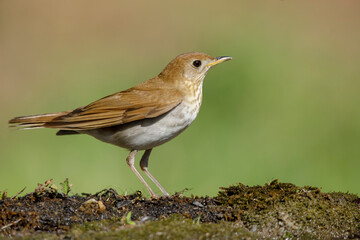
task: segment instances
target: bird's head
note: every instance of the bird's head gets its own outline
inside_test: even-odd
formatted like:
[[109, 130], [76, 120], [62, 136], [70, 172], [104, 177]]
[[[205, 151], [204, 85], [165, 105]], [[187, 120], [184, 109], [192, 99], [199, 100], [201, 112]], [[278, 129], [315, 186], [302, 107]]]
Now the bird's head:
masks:
[[227, 56], [217, 57], [213, 57], [204, 53], [194, 52], [182, 54], [173, 59], [164, 69], [158, 76], [166, 81], [173, 82], [180, 82], [189, 81], [194, 83], [201, 83], [209, 69], [218, 64], [225, 61], [233, 59]]

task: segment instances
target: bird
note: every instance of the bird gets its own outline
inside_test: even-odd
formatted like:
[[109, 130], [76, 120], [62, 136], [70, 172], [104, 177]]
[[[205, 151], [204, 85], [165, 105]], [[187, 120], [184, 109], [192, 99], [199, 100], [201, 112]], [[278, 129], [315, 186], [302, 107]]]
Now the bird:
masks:
[[203, 81], [209, 69], [218, 64], [233, 59], [228, 56], [215, 57], [199, 52], [190, 52], [179, 55], [169, 62], [163, 70], [157, 76], [126, 90], [118, 92], [100, 99], [85, 106], [68, 111], [16, 117], [8, 121], [10, 126], [25, 129], [47, 128], [58, 129], [56, 135], [87, 134], [101, 141], [115, 145], [130, 151], [126, 159], [127, 164], [144, 185], [153, 198], [161, 197], [156, 194], [135, 167], [135, 157], [138, 152], [144, 150], [140, 163], [141, 170], [149, 177], [165, 196], [169, 196], [169, 194], [148, 170], [149, 159], [152, 149], [169, 141], [188, 128], [198, 115], [202, 101], [202, 93]]

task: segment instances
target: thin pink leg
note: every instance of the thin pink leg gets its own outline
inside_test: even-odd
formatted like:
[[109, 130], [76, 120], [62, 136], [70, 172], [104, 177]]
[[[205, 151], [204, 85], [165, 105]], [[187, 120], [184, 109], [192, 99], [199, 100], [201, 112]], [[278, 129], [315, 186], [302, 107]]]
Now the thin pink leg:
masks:
[[147, 149], [149, 150], [146, 150], [141, 159], [140, 164], [141, 169], [145, 172], [145, 173], [156, 185], [162, 192], [164, 195], [169, 196], [169, 194], [167, 192], [157, 180], [152, 175], [148, 170], [148, 165], [149, 157], [151, 153], [152, 149]]
[[160, 196], [156, 195], [137, 170], [134, 166], [135, 159], [136, 153], [137, 155], [137, 150], [132, 150], [126, 159], [128, 165], [131, 169], [141, 181], [145, 186], [149, 192], [152, 198], [153, 197], [158, 197]]

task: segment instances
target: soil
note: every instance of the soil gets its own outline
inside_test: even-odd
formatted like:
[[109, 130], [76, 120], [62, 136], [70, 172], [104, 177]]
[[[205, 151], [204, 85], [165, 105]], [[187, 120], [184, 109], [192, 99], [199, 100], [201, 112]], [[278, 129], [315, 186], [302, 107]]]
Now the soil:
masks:
[[35, 191], [22, 196], [7, 197], [5, 193], [0, 194], [0, 238], [51, 239], [91, 239], [96, 238], [107, 239], [140, 239], [144, 237], [151, 239], [193, 239], [197, 238], [214, 239], [243, 239], [274, 238], [289, 239], [293, 238], [314, 239], [360, 239], [360, 199], [357, 195], [346, 193], [324, 193], [317, 187], [298, 187], [292, 184], [279, 182], [275, 180], [262, 186], [246, 186], [241, 183], [221, 189], [216, 197], [183, 196], [179, 194], [173, 196], [148, 199], [143, 197], [140, 191], [128, 196], [118, 194], [114, 189], [106, 189], [94, 194], [69, 195], [71, 185], [63, 186], [63, 193], [50, 181], [40, 185]]

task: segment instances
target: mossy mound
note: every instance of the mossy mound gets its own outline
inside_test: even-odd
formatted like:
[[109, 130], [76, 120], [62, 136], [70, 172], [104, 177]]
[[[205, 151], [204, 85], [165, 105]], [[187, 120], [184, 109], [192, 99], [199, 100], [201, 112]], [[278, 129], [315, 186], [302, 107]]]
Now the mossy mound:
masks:
[[177, 195], [155, 199], [145, 199], [139, 191], [129, 196], [119, 195], [114, 189], [106, 189], [95, 194], [89, 194], [69, 196], [63, 193], [59, 193], [55, 187], [49, 183], [42, 185], [33, 192], [21, 197], [4, 197], [0, 201], [0, 238], [19, 237], [26, 239], [55, 239], [59, 238], [80, 239], [212, 239], [257, 239], [261, 238], [300, 239], [333, 239], [360, 238], [360, 199], [356, 195], [345, 193], [323, 193], [320, 189], [313, 187], [300, 187], [287, 183], [280, 183], [276, 180], [263, 186], [246, 186], [242, 184], [222, 188], [217, 197], [188, 197]]
[[234, 213], [237, 212], [236, 219], [242, 221], [246, 228], [267, 237], [298, 237], [305, 236], [323, 239], [346, 238], [355, 238], [360, 237], [360, 200], [357, 195], [346, 193], [323, 193], [319, 188], [306, 186], [307, 187], [298, 187], [289, 183], [279, 183], [276, 179], [270, 183], [260, 186], [249, 187], [240, 183], [237, 185], [224, 188], [223, 187], [216, 198], [221, 204], [226, 205], [232, 208]]

